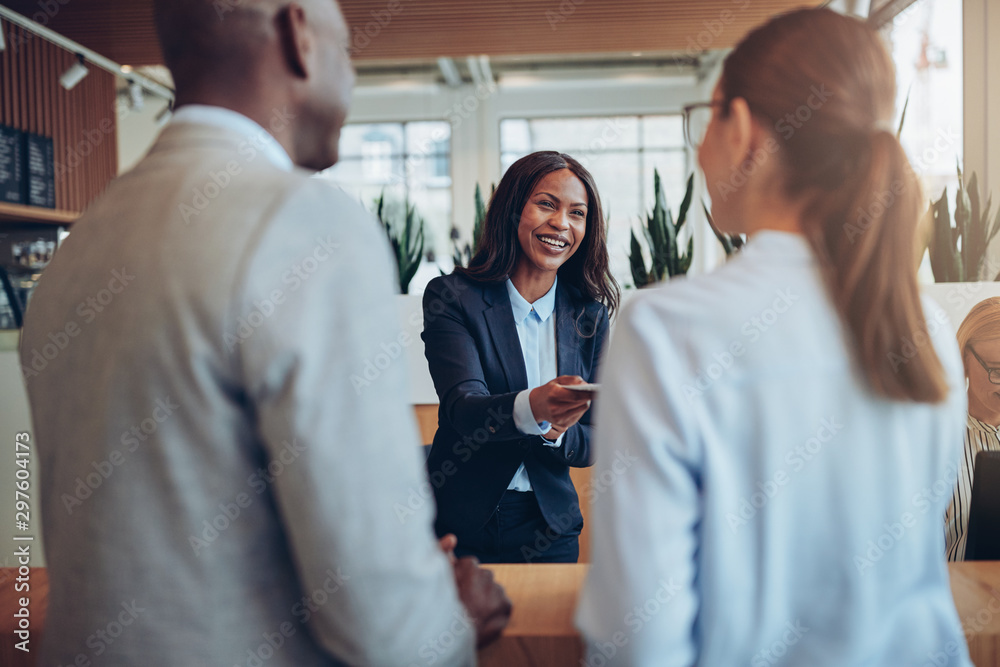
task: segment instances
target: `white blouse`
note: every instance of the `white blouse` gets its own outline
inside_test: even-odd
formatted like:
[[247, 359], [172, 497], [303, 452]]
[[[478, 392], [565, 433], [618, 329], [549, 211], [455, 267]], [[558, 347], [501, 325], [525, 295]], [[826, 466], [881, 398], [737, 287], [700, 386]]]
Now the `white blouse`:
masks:
[[935, 305], [925, 300], [931, 336], [952, 388], [946, 403], [932, 404], [886, 400], [872, 393], [853, 360], [853, 350], [806, 241], [798, 235], [768, 231], [755, 234], [746, 250], [716, 271], [640, 292], [621, 312], [604, 365], [597, 403], [592, 521], [592, 564], [576, 616], [588, 646], [588, 664], [649, 666], [728, 665], [971, 665], [950, 589], [940, 522], [952, 492], [966, 412], [963, 372], [954, 335]]
[[968, 415], [964, 450], [961, 459], [953, 497], [946, 514], [946, 548], [949, 561], [961, 561], [965, 559], [966, 541], [973, 482], [974, 467], [976, 455], [982, 451], [1000, 451], [1000, 438], [997, 427], [987, 424]]

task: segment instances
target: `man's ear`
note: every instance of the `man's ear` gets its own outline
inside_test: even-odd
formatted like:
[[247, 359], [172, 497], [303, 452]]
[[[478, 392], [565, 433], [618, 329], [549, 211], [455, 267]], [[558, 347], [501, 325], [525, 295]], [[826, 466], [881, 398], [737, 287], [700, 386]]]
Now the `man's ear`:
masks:
[[282, 49], [290, 71], [302, 78], [307, 78], [311, 71], [312, 58], [315, 54], [315, 39], [311, 28], [308, 24], [305, 10], [300, 4], [293, 2], [283, 9], [276, 17]]
[[729, 117], [724, 136], [724, 142], [727, 153], [727, 158], [730, 167], [738, 167], [743, 164], [751, 150], [754, 141], [753, 132], [753, 123], [752, 114], [745, 99], [737, 96], [730, 102]]

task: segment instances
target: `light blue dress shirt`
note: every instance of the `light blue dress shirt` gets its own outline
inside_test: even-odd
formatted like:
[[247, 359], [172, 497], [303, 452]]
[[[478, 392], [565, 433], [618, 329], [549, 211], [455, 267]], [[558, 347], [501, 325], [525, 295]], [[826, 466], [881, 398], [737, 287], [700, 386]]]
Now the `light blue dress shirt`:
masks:
[[[591, 492], [592, 562], [576, 617], [589, 648], [588, 665], [652, 667], [805, 665], [809, 667], [971, 665], [950, 589], [941, 521], [954, 488], [967, 414], [963, 370], [954, 334], [936, 303], [924, 299], [931, 342], [917, 333], [918, 345], [933, 344], [951, 387], [946, 401], [936, 404], [889, 400], [874, 393], [858, 369], [852, 341], [831, 301], [820, 267], [803, 236], [771, 231], [755, 233], [746, 249], [715, 272], [639, 291], [620, 313], [602, 369], [593, 479], [602, 483]], [[906, 362], [907, 341], [900, 339], [897, 365]]]
[[[528, 388], [520, 392], [515, 399], [513, 416], [518, 430], [527, 435], [545, 435], [552, 426], [547, 422], [538, 422], [531, 409], [529, 395], [531, 390], [552, 380], [558, 376], [557, 366], [554, 311], [558, 277], [548, 292], [532, 304], [525, 300], [510, 280], [506, 281], [516, 328], [525, 364]], [[533, 490], [526, 470], [522, 463], [508, 486], [508, 490], [527, 492]], [[557, 440], [547, 445], [556, 448], [562, 444], [561, 434]]]

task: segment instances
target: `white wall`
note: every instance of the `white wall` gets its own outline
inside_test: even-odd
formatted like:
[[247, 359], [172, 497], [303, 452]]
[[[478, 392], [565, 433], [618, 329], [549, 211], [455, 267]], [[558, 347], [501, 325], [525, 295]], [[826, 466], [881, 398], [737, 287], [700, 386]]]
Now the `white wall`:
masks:
[[970, 174], [974, 171], [980, 175], [983, 191], [993, 191], [995, 206], [1000, 200], [1000, 42], [996, 38], [1000, 33], [1000, 3], [995, 0], [964, 0], [963, 52], [964, 66], [964, 157], [965, 173]]
[[[33, 442], [34, 434], [30, 419], [30, 414], [16, 349], [18, 332], [0, 331], [0, 492], [0, 542], [5, 546], [0, 553], [0, 566], [9, 567], [19, 565], [14, 555], [14, 549], [21, 544], [30, 544], [31, 566], [44, 566], [44, 558], [42, 545], [38, 481], [38, 470]], [[16, 530], [15, 491], [16, 474], [19, 468], [16, 462], [16, 434], [28, 431], [32, 440], [29, 459], [29, 479], [30, 531]], [[14, 542], [14, 536], [35, 536], [32, 542]]]
[[168, 106], [168, 102], [161, 98], [146, 95], [144, 107], [137, 111], [130, 108], [119, 97], [118, 112], [118, 174], [124, 173], [133, 167], [146, 153], [161, 130], [161, 125], [156, 119], [159, 113]]

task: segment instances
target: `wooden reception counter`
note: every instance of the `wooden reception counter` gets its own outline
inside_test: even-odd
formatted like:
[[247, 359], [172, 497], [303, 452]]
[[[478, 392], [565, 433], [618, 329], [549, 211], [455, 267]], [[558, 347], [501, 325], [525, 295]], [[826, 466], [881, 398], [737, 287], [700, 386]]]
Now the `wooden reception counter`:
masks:
[[[484, 667], [506, 667], [513, 665], [528, 667], [578, 667], [583, 656], [579, 638], [573, 624], [573, 616], [581, 586], [587, 570], [587, 564], [560, 565], [537, 564], [533, 565], [489, 565], [497, 580], [505, 587], [514, 607], [510, 624], [500, 640], [479, 653], [479, 664]], [[1000, 562], [969, 562], [950, 565], [951, 585], [974, 664], [978, 667], [1000, 667]], [[41, 632], [44, 626], [48, 589], [47, 576], [44, 568], [31, 569], [31, 654], [15, 649], [16, 612], [19, 593], [15, 593], [16, 568], [2, 568], [0, 572], [0, 665], [15, 667], [34, 666]]]

